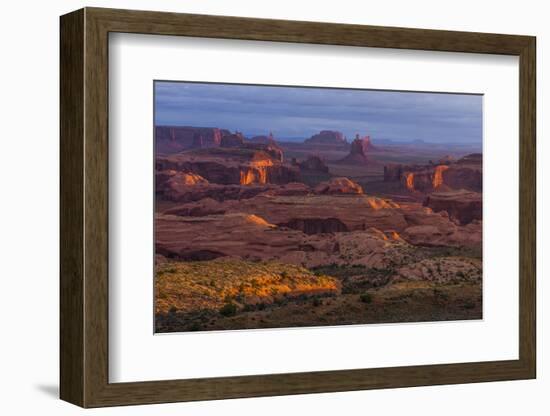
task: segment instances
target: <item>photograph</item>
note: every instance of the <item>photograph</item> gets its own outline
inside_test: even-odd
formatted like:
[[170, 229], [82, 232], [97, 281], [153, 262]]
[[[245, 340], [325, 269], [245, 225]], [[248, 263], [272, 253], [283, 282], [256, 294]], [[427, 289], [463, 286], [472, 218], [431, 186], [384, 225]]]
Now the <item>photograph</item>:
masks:
[[190, 82], [154, 81], [155, 204], [155, 270], [154, 277], [155, 333], [198, 331], [328, 326], [482, 319], [482, 177], [483, 95], [469, 94]]

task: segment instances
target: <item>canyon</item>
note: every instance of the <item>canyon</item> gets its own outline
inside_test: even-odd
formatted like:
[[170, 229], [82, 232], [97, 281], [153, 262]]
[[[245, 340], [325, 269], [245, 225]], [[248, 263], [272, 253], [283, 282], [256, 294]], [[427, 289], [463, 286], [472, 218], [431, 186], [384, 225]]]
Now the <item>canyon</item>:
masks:
[[[465, 147], [394, 146], [379, 144], [369, 136], [357, 134], [350, 143], [342, 132], [323, 130], [297, 143], [278, 139], [271, 133], [247, 138], [243, 133], [216, 127], [157, 126], [155, 130], [155, 259], [157, 292], [156, 327], [159, 332], [312, 325], [336, 323], [397, 322], [416, 320], [477, 319], [481, 316], [482, 176], [482, 155]], [[315, 313], [308, 313], [309, 318], [294, 316], [313, 306]], [[365, 311], [365, 298], [380, 310]], [[444, 293], [450, 303], [442, 305], [439, 293]]]

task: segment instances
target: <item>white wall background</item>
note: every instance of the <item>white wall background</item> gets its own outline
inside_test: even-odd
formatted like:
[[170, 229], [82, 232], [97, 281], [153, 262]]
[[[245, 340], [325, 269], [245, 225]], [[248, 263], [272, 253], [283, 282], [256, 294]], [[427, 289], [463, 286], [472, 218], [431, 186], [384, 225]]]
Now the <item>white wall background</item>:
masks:
[[44, 414], [69, 415], [84, 412], [78, 408], [58, 400], [58, 155], [58, 59], [58, 16], [84, 6], [96, 6], [303, 20], [536, 35], [538, 39], [538, 214], [538, 268], [539, 360], [537, 380], [298, 396], [117, 408], [87, 411], [88, 414], [119, 415], [206, 414], [243, 415], [313, 414], [318, 415], [379, 413], [384, 414], [432, 415], [515, 414], [546, 415], [550, 409], [550, 362], [545, 355], [549, 331], [543, 331], [547, 310], [543, 302], [550, 299], [549, 287], [544, 280], [550, 263], [544, 257], [550, 226], [541, 215], [549, 208], [548, 191], [542, 192], [550, 171], [541, 165], [550, 159], [550, 147], [544, 139], [545, 102], [550, 101], [550, 83], [545, 75], [550, 69], [544, 65], [550, 55], [550, 30], [545, 2], [533, 0], [513, 1], [476, 1], [466, 0], [450, 2], [415, 0], [363, 2], [349, 0], [329, 1], [281, 0], [266, 2], [239, 0], [223, 1], [209, 0], [160, 0], [82, 1], [54, 0], [47, 2], [20, 1], [4, 3], [0, 19], [2, 60], [0, 64], [0, 181], [2, 192], [0, 208], [0, 318], [2, 333], [0, 348], [0, 408], [4, 414]]

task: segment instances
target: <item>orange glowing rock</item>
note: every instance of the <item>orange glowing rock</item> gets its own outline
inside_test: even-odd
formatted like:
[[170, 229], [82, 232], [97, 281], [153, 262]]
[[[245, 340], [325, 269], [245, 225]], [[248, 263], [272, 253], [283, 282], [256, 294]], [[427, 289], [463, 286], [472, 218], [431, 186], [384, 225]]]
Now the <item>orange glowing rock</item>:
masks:
[[399, 234], [399, 233], [395, 232], [397, 231], [392, 231], [391, 234], [391, 238], [396, 241], [401, 241], [402, 239]]
[[249, 168], [245, 170], [241, 170], [240, 175], [240, 185], [261, 184], [267, 184], [267, 166], [258, 166], [254, 168]]
[[361, 186], [355, 182], [345, 177], [340, 177], [336, 178], [333, 178], [328, 181], [322, 182], [315, 187], [314, 192], [317, 194], [363, 194], [364, 192]]
[[414, 190], [414, 173], [407, 173], [405, 174], [405, 178], [406, 188], [409, 190]]
[[432, 181], [432, 185], [434, 189], [436, 189], [440, 187], [444, 183], [443, 176], [443, 172], [450, 168], [446, 165], [440, 165], [435, 168]]
[[177, 174], [176, 172], [176, 176], [178, 179], [180, 184], [185, 185], [187, 185], [208, 184], [208, 181], [201, 176], [197, 174], [190, 172], [186, 172], [188, 173]]

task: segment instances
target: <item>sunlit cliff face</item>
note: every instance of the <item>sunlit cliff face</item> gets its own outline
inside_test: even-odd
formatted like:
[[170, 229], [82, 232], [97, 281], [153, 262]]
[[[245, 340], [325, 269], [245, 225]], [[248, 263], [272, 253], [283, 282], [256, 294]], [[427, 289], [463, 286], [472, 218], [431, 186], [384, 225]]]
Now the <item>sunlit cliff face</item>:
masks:
[[251, 168], [244, 170], [240, 170], [240, 185], [261, 184], [267, 184], [267, 167], [261, 167], [259, 168]]
[[251, 167], [247, 168], [242, 168], [240, 172], [240, 185], [259, 184], [267, 184], [268, 172], [269, 167], [274, 165], [271, 160], [261, 160], [253, 162]]
[[180, 176], [180, 183], [183, 185], [194, 185], [201, 184], [207, 182], [203, 177], [194, 173], [186, 173], [186, 174]]
[[374, 198], [369, 198], [368, 201], [369, 206], [374, 210], [377, 210], [391, 208], [400, 208], [399, 204], [393, 202], [389, 202], [382, 199]]
[[411, 191], [418, 190], [422, 191], [430, 188], [430, 184], [433, 190], [438, 189], [444, 182], [443, 174], [449, 167], [446, 165], [437, 165], [433, 170], [433, 172], [426, 171], [416, 172], [408, 172], [404, 174], [405, 184], [406, 188]]
[[440, 165], [435, 168], [435, 169], [432, 181], [432, 185], [434, 189], [436, 189], [440, 187], [443, 183], [443, 172], [450, 168], [446, 165]]
[[413, 191], [414, 189], [414, 173], [407, 173], [405, 174], [406, 176], [405, 181], [407, 189]]

